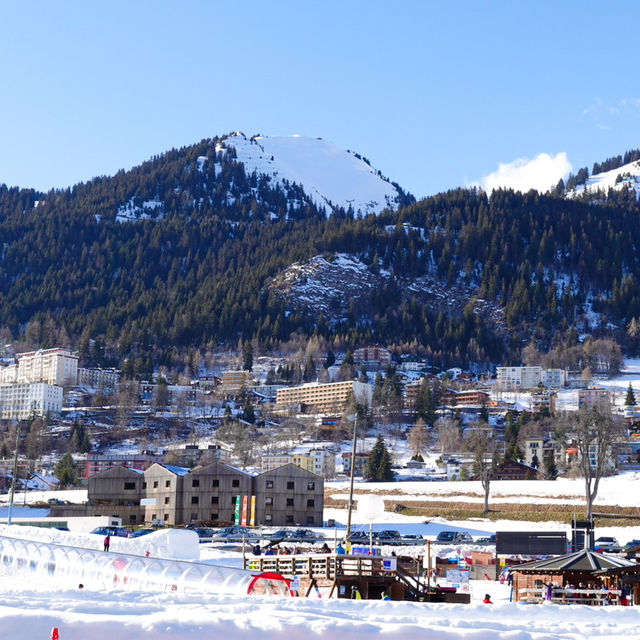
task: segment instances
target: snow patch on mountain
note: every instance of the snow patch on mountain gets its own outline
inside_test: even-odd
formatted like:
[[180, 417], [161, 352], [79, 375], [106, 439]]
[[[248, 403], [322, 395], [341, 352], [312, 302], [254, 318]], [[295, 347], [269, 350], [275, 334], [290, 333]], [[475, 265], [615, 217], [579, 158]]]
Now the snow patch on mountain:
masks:
[[218, 145], [218, 151], [234, 147], [238, 162], [244, 163], [246, 174], [254, 173], [268, 175], [277, 185], [286, 181], [300, 185], [317, 206], [326, 208], [330, 212], [337, 208], [352, 209], [356, 215], [376, 214], [387, 208], [397, 208], [400, 201], [400, 194], [397, 188], [366, 162], [352, 152], [342, 150], [332, 143], [319, 138], [311, 138], [297, 135], [291, 136], [256, 136], [250, 139], [241, 133], [235, 133]]
[[162, 215], [164, 206], [162, 202], [158, 200], [141, 201], [139, 198], [131, 198], [126, 204], [119, 207], [116, 216], [116, 220], [121, 223], [128, 222], [137, 221], [148, 218], [157, 218]]
[[640, 199], [640, 161], [635, 161], [630, 163], [608, 171], [595, 174], [589, 177], [585, 184], [578, 185], [575, 190], [567, 194], [568, 198], [577, 197], [585, 193], [594, 194], [600, 191], [605, 195], [611, 189], [619, 191], [625, 186], [635, 190], [637, 199]]

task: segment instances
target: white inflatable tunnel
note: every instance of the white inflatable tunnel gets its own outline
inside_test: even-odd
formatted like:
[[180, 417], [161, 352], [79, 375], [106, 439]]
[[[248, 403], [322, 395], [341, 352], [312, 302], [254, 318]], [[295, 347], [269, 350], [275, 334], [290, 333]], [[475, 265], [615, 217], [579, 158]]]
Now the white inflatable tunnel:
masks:
[[0, 575], [31, 577], [35, 580], [52, 582], [61, 587], [77, 587], [80, 583], [90, 589], [125, 589], [139, 591], [175, 591], [207, 593], [250, 595], [290, 596], [289, 580], [278, 574], [254, 572], [240, 569], [186, 561], [143, 557], [137, 555], [98, 551], [37, 541], [0, 536]]

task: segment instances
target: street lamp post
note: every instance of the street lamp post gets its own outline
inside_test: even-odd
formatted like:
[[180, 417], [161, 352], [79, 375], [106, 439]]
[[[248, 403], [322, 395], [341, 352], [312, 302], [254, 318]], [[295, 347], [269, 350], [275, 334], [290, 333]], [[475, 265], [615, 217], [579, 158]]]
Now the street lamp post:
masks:
[[349, 543], [351, 532], [351, 522], [353, 498], [355, 466], [355, 462], [357, 438], [357, 412], [354, 419], [353, 437], [351, 461], [350, 484], [348, 510], [346, 534], [346, 539]]

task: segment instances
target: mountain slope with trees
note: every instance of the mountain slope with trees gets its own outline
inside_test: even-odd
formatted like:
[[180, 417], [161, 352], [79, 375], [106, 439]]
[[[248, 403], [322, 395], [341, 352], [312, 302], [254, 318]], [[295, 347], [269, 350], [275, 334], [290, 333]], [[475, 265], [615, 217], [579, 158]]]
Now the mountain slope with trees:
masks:
[[[46, 194], [0, 185], [0, 332], [5, 340], [18, 338], [41, 347], [60, 345], [77, 348], [89, 363], [124, 366], [127, 374], [147, 374], [158, 364], [171, 364], [190, 349], [251, 339], [262, 349], [270, 349], [293, 334], [318, 335], [352, 345], [372, 340], [410, 348], [444, 365], [516, 361], [532, 338], [542, 347], [551, 347], [577, 331], [620, 338], [630, 349], [639, 349], [640, 283], [638, 204], [635, 197], [617, 197], [597, 205], [553, 194], [494, 192], [490, 198], [478, 190], [458, 189], [392, 210], [360, 218], [338, 207], [330, 218], [295, 184], [284, 181], [274, 185], [265, 174], [247, 173], [232, 149], [221, 150], [219, 138], [160, 155], [131, 170]], [[345, 309], [320, 315], [313, 301], [290, 295], [275, 285], [294, 263], [305, 264], [320, 256], [330, 265], [341, 255], [359, 262], [376, 283], [364, 296], [344, 295]], [[340, 298], [340, 277], [334, 284]]]

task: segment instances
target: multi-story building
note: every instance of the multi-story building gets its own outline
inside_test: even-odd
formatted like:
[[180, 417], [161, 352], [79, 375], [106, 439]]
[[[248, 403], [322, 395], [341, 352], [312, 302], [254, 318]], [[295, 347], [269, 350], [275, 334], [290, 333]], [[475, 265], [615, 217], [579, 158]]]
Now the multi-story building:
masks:
[[317, 412], [330, 412], [341, 411], [346, 404], [347, 400], [352, 397], [359, 403], [370, 406], [372, 395], [372, 386], [368, 384], [352, 380], [325, 384], [311, 383], [296, 387], [281, 388], [277, 392], [276, 409], [284, 409], [297, 406], [303, 410], [313, 410]]
[[611, 401], [611, 396], [609, 391], [602, 387], [598, 386], [589, 386], [587, 389], [578, 389], [578, 405], [579, 409], [585, 407], [589, 410], [595, 406], [609, 404]]
[[[366, 467], [369, 457], [369, 453], [356, 453], [354, 467], [354, 477], [364, 477]], [[351, 471], [351, 452], [345, 452], [341, 453], [343, 469], [343, 473], [350, 477]]]
[[77, 383], [80, 386], [88, 386], [97, 389], [109, 389], [114, 390], [118, 387], [120, 379], [120, 372], [114, 369], [84, 368], [78, 368]]
[[541, 376], [541, 381], [544, 386], [548, 388], [565, 388], [567, 381], [567, 370], [555, 368], [553, 369], [543, 369]]
[[78, 356], [67, 349], [55, 348], [17, 354], [18, 366], [17, 380], [25, 380], [31, 382], [44, 382], [50, 385], [65, 386], [76, 385], [78, 377]]
[[145, 481], [143, 471], [120, 466], [115, 466], [88, 477], [88, 496], [87, 515], [105, 515], [122, 518], [123, 524], [136, 525], [144, 522], [144, 507], [140, 505], [144, 494], [143, 488]]
[[256, 520], [258, 524], [271, 525], [296, 525], [321, 526], [323, 522], [323, 510], [324, 484], [322, 478], [293, 464], [290, 464], [258, 475], [255, 480], [256, 504]]
[[215, 462], [203, 467], [197, 467], [183, 478], [182, 506], [183, 520], [187, 522], [194, 522], [203, 521], [230, 524], [234, 522], [237, 501], [245, 496], [249, 498], [254, 495], [254, 479], [251, 474], [219, 462]]
[[88, 453], [84, 476], [88, 478], [113, 467], [122, 467], [139, 471], [143, 471], [153, 464], [163, 461], [161, 456], [144, 453], [136, 454], [110, 454]]
[[238, 393], [242, 388], [250, 386], [252, 380], [252, 376], [250, 372], [245, 370], [229, 370], [222, 372], [222, 391], [224, 394], [231, 395]]
[[448, 404], [453, 406], [470, 405], [480, 407], [489, 403], [490, 397], [488, 393], [476, 389], [460, 390], [452, 390], [454, 389], [446, 391], [448, 392], [443, 396], [443, 404]]
[[555, 415], [556, 411], [556, 403], [557, 395], [554, 391], [546, 390], [541, 390], [531, 394], [531, 410], [534, 412], [542, 412], [546, 411], [551, 415]]
[[190, 472], [187, 468], [155, 463], [144, 472], [143, 493], [145, 505], [145, 522], [164, 525], [176, 525], [185, 523], [183, 511], [183, 489], [184, 477]]
[[8, 365], [0, 367], [0, 383], [13, 383], [17, 381], [18, 369], [18, 364], [10, 364]]
[[355, 365], [359, 366], [363, 366], [367, 368], [382, 368], [388, 366], [391, 362], [391, 352], [386, 348], [378, 346], [368, 346], [356, 349], [353, 354], [353, 360]]
[[26, 420], [32, 416], [44, 416], [48, 414], [56, 416], [61, 413], [63, 397], [63, 390], [61, 386], [56, 386], [42, 382], [22, 382], [10, 384], [0, 384], [0, 419]]
[[497, 367], [497, 386], [505, 390], [520, 389], [532, 389], [537, 387], [542, 381], [542, 367], [538, 366], [520, 366], [516, 367]]

